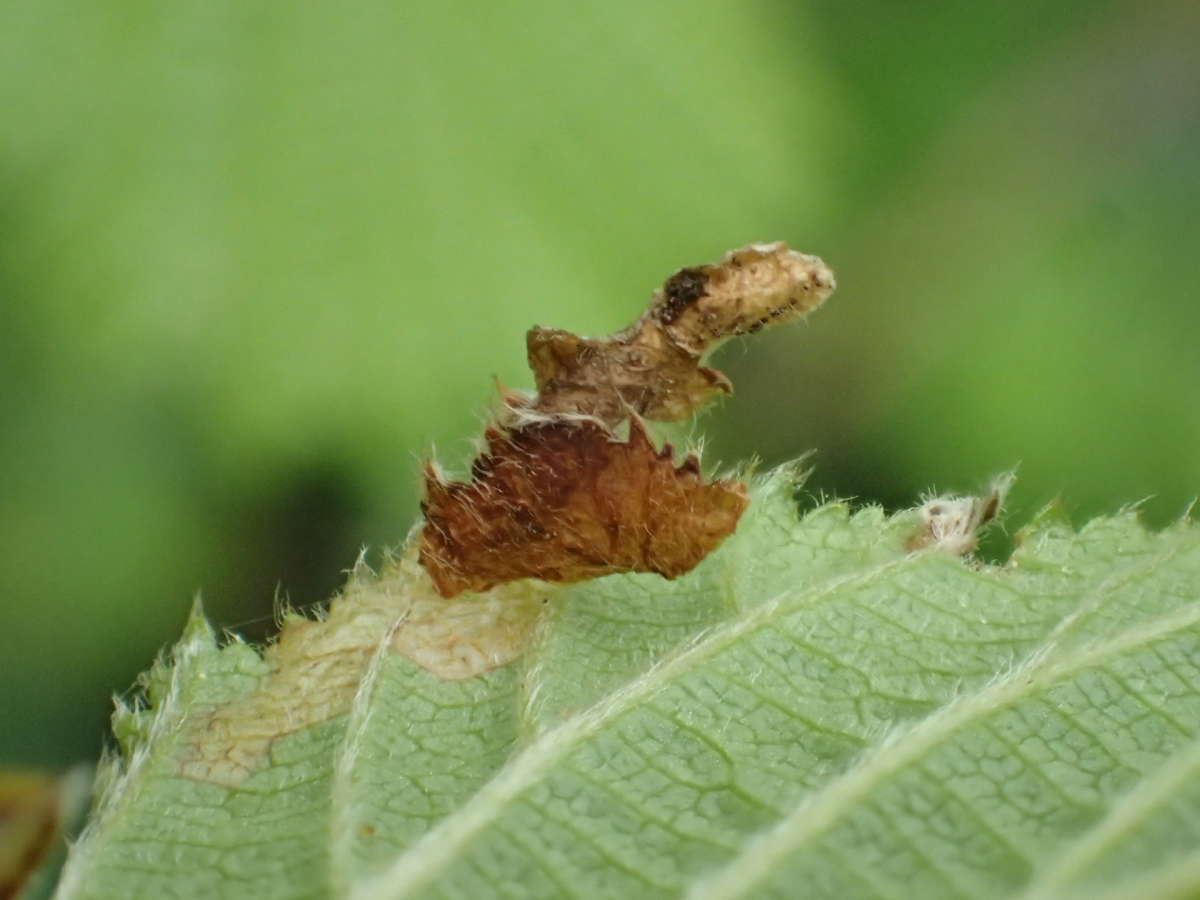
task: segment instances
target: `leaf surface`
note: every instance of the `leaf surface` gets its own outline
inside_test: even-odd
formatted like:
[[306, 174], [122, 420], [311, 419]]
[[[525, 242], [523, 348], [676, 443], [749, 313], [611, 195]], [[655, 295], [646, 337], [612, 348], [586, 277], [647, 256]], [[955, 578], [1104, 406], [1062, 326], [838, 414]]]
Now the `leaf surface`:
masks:
[[407, 556], [377, 576], [358, 571], [323, 622], [292, 620], [265, 654], [235, 641], [222, 646], [198, 612], [171, 658], [147, 676], [149, 706], [117, 713], [123, 756], [110, 762], [102, 801], [65, 871], [61, 897], [479, 897], [785, 897], [901, 897], [1191, 896], [1200, 881], [1200, 532], [1188, 522], [1151, 534], [1130, 513], [1095, 521], [1077, 532], [1051, 511], [1027, 527], [1010, 562], [990, 567], [936, 549], [908, 552], [921, 516], [827, 504], [799, 513], [797, 470], [784, 468], [757, 481], [740, 530], [685, 578], [621, 574], [563, 588], [522, 581], [468, 599], [442, 600]]

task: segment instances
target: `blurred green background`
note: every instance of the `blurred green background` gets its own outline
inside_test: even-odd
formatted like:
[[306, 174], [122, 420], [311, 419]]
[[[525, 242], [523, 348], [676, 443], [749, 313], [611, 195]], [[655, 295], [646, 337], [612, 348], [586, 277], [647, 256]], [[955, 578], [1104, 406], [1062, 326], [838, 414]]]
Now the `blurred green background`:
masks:
[[810, 322], [726, 347], [718, 357], [739, 395], [702, 419], [709, 461], [782, 460], [817, 447], [815, 489], [903, 507], [928, 488], [970, 490], [1017, 462], [1016, 519], [1060, 493], [1077, 520], [1149, 496], [1149, 519], [1165, 523], [1200, 489], [1200, 4], [1053, 0], [938, 2], [714, 0], [591, 3], [337, 2], [7, 0], [0, 8], [0, 574], [4, 601], [2, 762], [59, 766], [98, 753], [113, 691], [121, 691], [177, 633], [197, 590], [218, 624], [266, 636], [276, 593], [301, 606], [327, 598], [361, 547], [395, 546], [414, 522], [419, 461], [433, 448], [452, 464], [468, 454], [497, 377], [527, 387], [522, 333], [535, 322], [600, 335], [629, 323], [667, 274], [753, 240], [782, 239], [833, 264], [841, 289]]

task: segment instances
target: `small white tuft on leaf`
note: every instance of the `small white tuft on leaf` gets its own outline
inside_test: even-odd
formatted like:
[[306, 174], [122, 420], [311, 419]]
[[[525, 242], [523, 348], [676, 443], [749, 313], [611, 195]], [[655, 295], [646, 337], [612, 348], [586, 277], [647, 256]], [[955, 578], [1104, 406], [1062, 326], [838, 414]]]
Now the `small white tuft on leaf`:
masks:
[[979, 533], [1001, 513], [1004, 500], [1015, 479], [1015, 473], [1009, 472], [994, 478], [987, 491], [980, 496], [940, 496], [927, 499], [919, 509], [923, 527], [908, 541], [908, 549], [913, 550], [935, 547], [959, 556], [967, 555], [977, 549]]

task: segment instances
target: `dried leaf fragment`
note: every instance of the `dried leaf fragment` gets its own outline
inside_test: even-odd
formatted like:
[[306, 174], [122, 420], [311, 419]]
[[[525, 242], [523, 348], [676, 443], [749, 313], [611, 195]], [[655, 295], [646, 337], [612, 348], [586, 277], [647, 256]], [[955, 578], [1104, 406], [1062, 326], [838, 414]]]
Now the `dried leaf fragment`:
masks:
[[[779, 243], [755, 244], [728, 253], [716, 263], [682, 269], [669, 278], [636, 324], [606, 339], [583, 338], [563, 330], [535, 328], [527, 334], [527, 354], [539, 393], [533, 397], [502, 391], [507, 410], [486, 433], [487, 450], [474, 461], [471, 483], [448, 482], [431, 465], [426, 471], [419, 559], [444, 598], [524, 578], [571, 582], [618, 572], [656, 572], [670, 579], [691, 570], [733, 531], [748, 502], [744, 484], [727, 481], [705, 484], [694, 456], [677, 469], [670, 447], [655, 451], [641, 420], [683, 421], [718, 395], [733, 391], [726, 375], [700, 364], [704, 355], [726, 339], [797, 318], [821, 305], [835, 288], [833, 274], [818, 257], [800, 254]], [[629, 440], [617, 440], [613, 429], [629, 419]]]
[[983, 496], [949, 497], [935, 497], [924, 502], [920, 508], [922, 528], [908, 540], [908, 549], [914, 551], [930, 547], [936, 547], [962, 557], [977, 549], [979, 534], [1001, 514], [1004, 501], [1015, 479], [1014, 473], [1006, 473], [994, 479]]
[[447, 482], [431, 467], [426, 469], [425, 525], [420, 542], [420, 560], [443, 596], [482, 590], [507, 581], [532, 577], [558, 582], [572, 582], [624, 571], [656, 572], [670, 579], [691, 570], [732, 532], [748, 501], [744, 485], [735, 481], [704, 482], [695, 456], [676, 467], [670, 446], [656, 451], [639, 419], [633, 419], [628, 441], [617, 440], [603, 424], [586, 420], [552, 420], [530, 423], [513, 430], [494, 427], [487, 432], [487, 450], [473, 464], [473, 482]]
[[545, 414], [586, 414], [614, 426], [632, 414], [659, 421], [684, 421], [717, 395], [733, 391], [724, 374], [699, 364], [703, 356], [726, 339], [797, 318], [820, 306], [836, 287], [832, 272], [819, 258], [793, 251], [783, 243], [755, 244], [728, 253], [717, 263], [685, 268], [672, 275], [654, 296], [650, 307], [633, 326], [607, 339], [583, 338], [562, 330], [534, 328], [527, 335], [528, 360], [536, 379], [538, 394], [531, 407]]
[[0, 771], [0, 897], [16, 897], [43, 861], [58, 834], [60, 823], [60, 780], [47, 775], [32, 773]]

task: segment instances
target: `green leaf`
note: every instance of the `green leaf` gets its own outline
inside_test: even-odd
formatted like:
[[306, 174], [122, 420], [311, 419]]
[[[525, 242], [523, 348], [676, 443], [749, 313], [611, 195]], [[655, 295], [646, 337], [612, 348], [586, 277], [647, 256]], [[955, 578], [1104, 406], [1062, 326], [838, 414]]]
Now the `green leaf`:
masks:
[[121, 745], [88, 830], [71, 854], [59, 897], [528, 897], [991, 897], [1194, 896], [1200, 884], [1200, 529], [1187, 522], [1150, 534], [1131, 513], [1093, 522], [1077, 532], [1051, 510], [1018, 535], [1018, 549], [1003, 567], [966, 560], [938, 546], [911, 553], [931, 507], [894, 515], [830, 502], [800, 514], [798, 471], [784, 468], [755, 483], [753, 505], [738, 533], [687, 577], [615, 576], [563, 589], [528, 581], [455, 602], [438, 599], [410, 557], [392, 560], [378, 577], [358, 568], [323, 622], [288, 619], [279, 642], [262, 653], [234, 639], [222, 645], [197, 611], [171, 658], [148, 675], [149, 707], [117, 711]]

